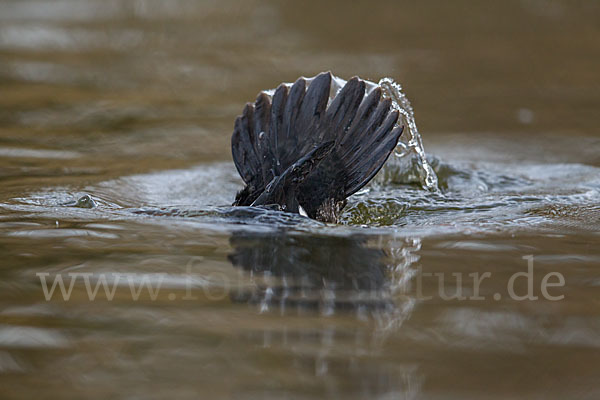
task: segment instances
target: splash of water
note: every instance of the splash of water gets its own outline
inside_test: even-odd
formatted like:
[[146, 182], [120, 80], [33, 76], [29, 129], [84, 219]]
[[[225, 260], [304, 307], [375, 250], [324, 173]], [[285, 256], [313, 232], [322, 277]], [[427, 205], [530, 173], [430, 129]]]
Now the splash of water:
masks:
[[398, 111], [401, 115], [406, 128], [401, 138], [395, 151], [395, 157], [388, 161], [386, 167], [401, 167], [399, 160], [408, 159], [412, 156], [416, 156], [417, 162], [412, 164], [416, 166], [421, 184], [425, 188], [432, 191], [438, 191], [438, 179], [433, 169], [427, 160], [422, 141], [421, 135], [419, 134], [414, 116], [414, 112], [410, 102], [402, 90], [402, 86], [392, 79], [387, 77], [380, 80], [378, 85], [382, 88], [384, 96], [392, 99], [392, 107]]

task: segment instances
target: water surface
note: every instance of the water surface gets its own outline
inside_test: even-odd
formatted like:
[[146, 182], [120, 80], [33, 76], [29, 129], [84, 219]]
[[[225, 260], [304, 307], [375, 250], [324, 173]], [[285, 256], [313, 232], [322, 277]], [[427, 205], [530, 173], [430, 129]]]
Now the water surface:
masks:
[[[0, 397], [9, 399], [48, 398], [233, 398], [530, 399], [599, 398], [600, 383], [600, 162], [598, 54], [600, 8], [595, 2], [573, 1], [439, 2], [317, 2], [293, 3], [246, 1], [6, 1], [0, 3], [0, 302]], [[328, 69], [347, 79], [355, 74], [375, 81], [387, 75], [401, 82], [412, 101], [428, 157], [439, 178], [439, 191], [424, 191], [405, 169], [399, 172], [390, 164], [367, 189], [350, 198], [341, 225], [328, 225], [267, 209], [229, 208], [241, 183], [228, 152], [234, 117], [262, 90]], [[42, 280], [51, 285], [58, 275], [74, 285], [66, 302], [58, 288], [46, 301]], [[514, 279], [515, 298], [508, 290], [510, 279], [532, 264], [532, 299], [523, 299], [529, 288], [525, 278]], [[100, 287], [91, 302], [89, 289], [104, 281], [109, 292]], [[477, 289], [473, 279], [489, 272]]]

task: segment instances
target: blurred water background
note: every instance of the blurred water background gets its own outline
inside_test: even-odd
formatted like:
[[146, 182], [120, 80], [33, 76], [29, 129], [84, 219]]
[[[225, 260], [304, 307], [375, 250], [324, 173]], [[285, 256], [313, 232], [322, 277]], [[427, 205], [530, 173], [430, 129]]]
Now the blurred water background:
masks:
[[[600, 3], [593, 1], [539, 0], [475, 1], [305, 1], [1, 0], [0, 13], [0, 399], [212, 398], [543, 399], [595, 399], [600, 397], [600, 131]], [[241, 184], [231, 160], [229, 143], [235, 117], [260, 90], [328, 70], [346, 79], [356, 75], [376, 81], [388, 75], [402, 84], [413, 104], [427, 154], [440, 180], [438, 193], [384, 173], [370, 188], [352, 197], [340, 225], [327, 225], [266, 210], [228, 208]], [[507, 286], [514, 273], [527, 272], [533, 259], [533, 288], [538, 300], [517, 300], [508, 295]], [[74, 281], [68, 302], [57, 291], [47, 301], [41, 281], [51, 284], [57, 276]], [[548, 289], [557, 301], [541, 295], [545, 275], [558, 272], [566, 282]], [[101, 288], [92, 302], [87, 289], [104, 280], [116, 289], [112, 297]], [[476, 299], [471, 274], [489, 273]], [[155, 296], [142, 287], [136, 300], [130, 287], [143, 284], [161, 285]], [[514, 289], [521, 296], [529, 285], [520, 277]]]

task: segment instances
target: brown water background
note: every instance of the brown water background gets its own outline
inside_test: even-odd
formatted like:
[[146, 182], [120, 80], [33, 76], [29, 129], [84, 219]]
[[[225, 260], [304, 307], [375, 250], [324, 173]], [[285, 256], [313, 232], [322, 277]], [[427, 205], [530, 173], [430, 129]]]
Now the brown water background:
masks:
[[[212, 398], [545, 399], [600, 399], [600, 3], [596, 1], [519, 0], [497, 1], [247, 1], [1, 0], [0, 13], [0, 399]], [[429, 193], [413, 185], [379, 185], [353, 199], [341, 226], [325, 226], [272, 213], [234, 212], [227, 208], [241, 183], [230, 160], [229, 141], [235, 116], [260, 90], [328, 70], [346, 79], [355, 75], [375, 81], [388, 75], [402, 84], [413, 105], [427, 152], [435, 162], [443, 194]], [[70, 300], [44, 298], [39, 274], [85, 273], [133, 282], [163, 282], [157, 298], [132, 299], [128, 284], [119, 285], [111, 302], [101, 293], [90, 302], [83, 281], [76, 281]], [[535, 301], [510, 299], [506, 284], [515, 273], [527, 271], [529, 254], [533, 256]], [[474, 295], [468, 274], [490, 272], [491, 277], [481, 284], [482, 300], [444, 300], [445, 295], [461, 288], [466, 296]], [[544, 275], [555, 272], [565, 277], [565, 285], [548, 290], [563, 300], [549, 301], [539, 292]], [[69, 207], [68, 203], [88, 193], [98, 205], [95, 209]], [[528, 286], [519, 278], [516, 291], [524, 294]]]

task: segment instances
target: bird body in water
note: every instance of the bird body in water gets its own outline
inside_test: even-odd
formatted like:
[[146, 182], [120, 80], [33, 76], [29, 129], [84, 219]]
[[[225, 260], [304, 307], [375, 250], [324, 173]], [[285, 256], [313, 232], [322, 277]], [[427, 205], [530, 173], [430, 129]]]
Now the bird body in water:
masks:
[[403, 127], [396, 125], [400, 114], [392, 108], [391, 99], [383, 97], [381, 88], [377, 87], [366, 94], [366, 82], [356, 77], [349, 80], [330, 101], [332, 74], [328, 72], [318, 75], [309, 82], [301, 77], [291, 87], [281, 84], [270, 98], [264, 91], [259, 94], [254, 104], [247, 104], [241, 116], [236, 119], [231, 141], [234, 164], [246, 185], [237, 195], [233, 206], [249, 206], [278, 205], [282, 211], [302, 214], [324, 222], [337, 222], [347, 198], [365, 186], [382, 167], [398, 143]]

